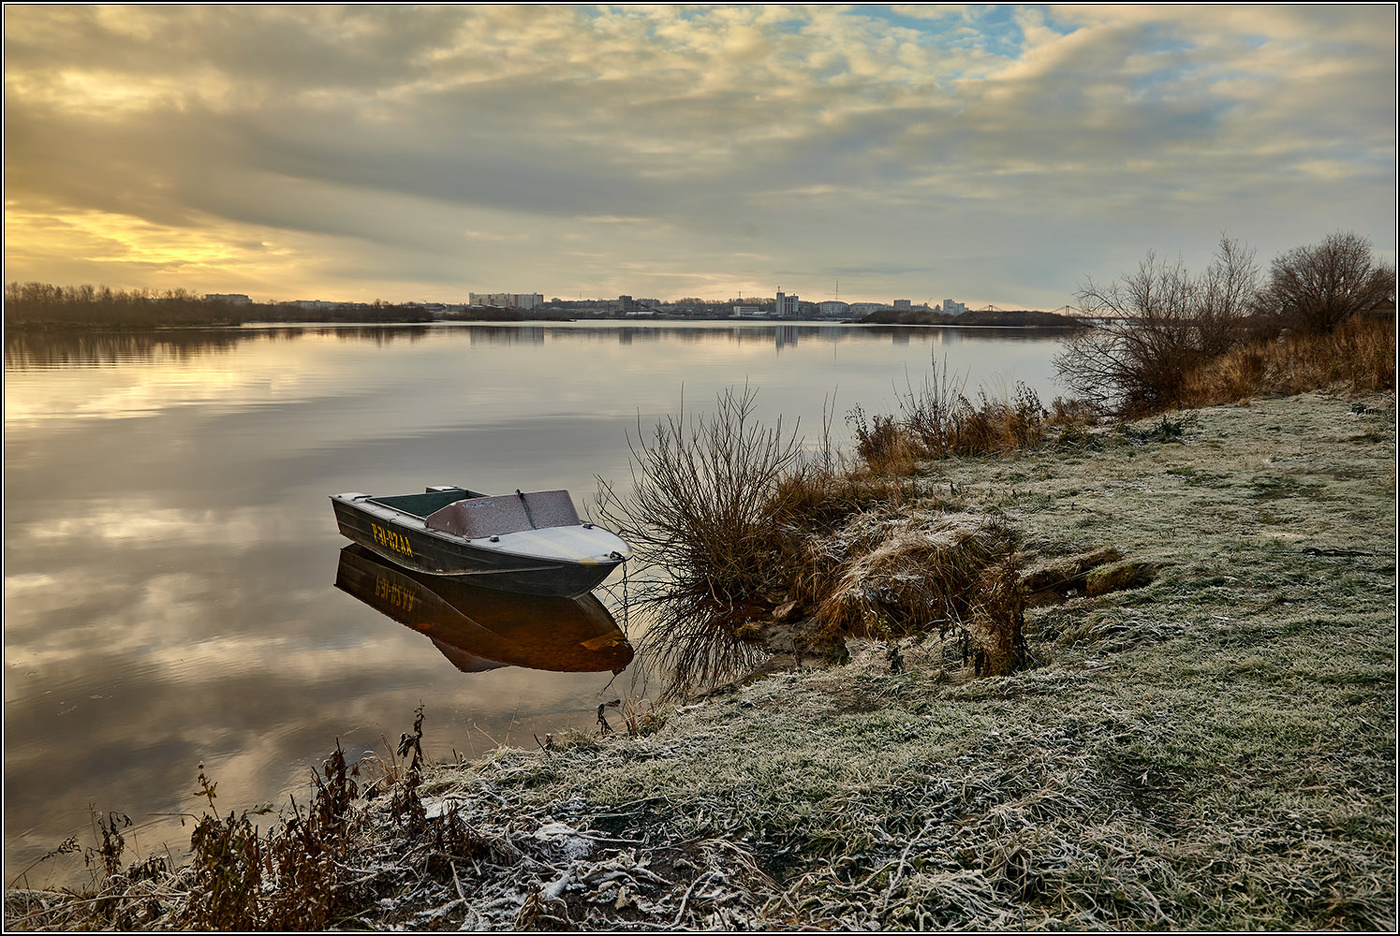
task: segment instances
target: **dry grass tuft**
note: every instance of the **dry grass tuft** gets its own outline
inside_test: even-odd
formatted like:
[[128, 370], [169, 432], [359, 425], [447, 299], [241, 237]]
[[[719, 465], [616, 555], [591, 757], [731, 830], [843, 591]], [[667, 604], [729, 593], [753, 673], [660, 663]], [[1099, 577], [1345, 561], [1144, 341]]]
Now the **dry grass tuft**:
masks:
[[[1007, 633], [1013, 642], [1019, 638], [1015, 601], [1008, 601], [1004, 569], [1011, 568], [1014, 538], [1003, 524], [986, 515], [942, 515], [910, 510], [897, 516], [874, 514], [857, 515], [841, 532], [837, 540], [847, 545], [847, 555], [831, 589], [817, 605], [813, 617], [815, 640], [832, 644], [850, 637], [892, 639], [932, 632], [966, 637], [974, 629], [988, 635]], [[1019, 579], [1012, 579], [1009, 589], [1019, 593]]]
[[900, 398], [900, 414], [867, 416], [858, 405], [847, 416], [857, 439], [856, 451], [873, 472], [895, 476], [913, 475], [919, 461], [954, 456], [1003, 455], [1043, 444], [1051, 426], [1077, 424], [1091, 418], [1086, 405], [1055, 400], [1052, 412], [1044, 407], [1035, 391], [1019, 381], [1003, 399], [991, 396], [979, 389], [975, 403], [965, 394], [963, 382], [951, 379], [945, 369], [941, 378], [935, 365], [932, 375], [917, 388], [910, 386]]

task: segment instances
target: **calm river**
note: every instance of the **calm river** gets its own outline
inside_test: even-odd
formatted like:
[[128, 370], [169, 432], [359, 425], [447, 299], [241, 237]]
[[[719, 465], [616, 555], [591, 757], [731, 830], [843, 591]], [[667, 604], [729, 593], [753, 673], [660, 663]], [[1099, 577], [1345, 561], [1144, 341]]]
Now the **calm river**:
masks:
[[[405, 493], [451, 482], [486, 492], [567, 488], [582, 513], [593, 507], [598, 476], [630, 487], [628, 443], [666, 413], [707, 411], [724, 387], [757, 386], [760, 414], [818, 440], [825, 408], [834, 409], [833, 440], [848, 442], [843, 416], [857, 404], [870, 414], [896, 411], [898, 393], [929, 376], [931, 362], [993, 392], [1023, 380], [1048, 401], [1062, 391], [1051, 381], [1058, 336], [1007, 330], [806, 325], [569, 323], [522, 326], [445, 324], [384, 329], [308, 326], [102, 336], [7, 335], [5, 354], [5, 883], [72, 833], [94, 845], [89, 807], [129, 815], [128, 859], [189, 842], [177, 814], [200, 811], [194, 784], [201, 762], [218, 787], [219, 812], [285, 802], [339, 741], [352, 759], [409, 729], [417, 705], [425, 706], [425, 751], [432, 758], [478, 754], [500, 743], [534, 744], [532, 735], [595, 723], [597, 704], [633, 690], [634, 672], [550, 672], [518, 665], [535, 659], [412, 624], [427, 599], [396, 586], [393, 574], [348, 570], [327, 495], [338, 492]], [[83, 866], [70, 855], [29, 874], [34, 886]], [[604, 591], [598, 595], [622, 625], [622, 612]], [[502, 612], [467, 608], [468, 617]]]

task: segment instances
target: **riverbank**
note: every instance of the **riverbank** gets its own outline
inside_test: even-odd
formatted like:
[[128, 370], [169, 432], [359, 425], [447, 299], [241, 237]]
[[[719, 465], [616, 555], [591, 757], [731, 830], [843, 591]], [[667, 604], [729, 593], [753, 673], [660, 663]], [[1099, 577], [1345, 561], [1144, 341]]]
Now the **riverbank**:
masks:
[[999, 310], [993, 309], [973, 310], [957, 314], [947, 314], [921, 308], [917, 309], [891, 309], [872, 312], [858, 319], [862, 324], [884, 324], [979, 327], [1074, 329], [1084, 328], [1085, 324], [1074, 317], [1040, 310]]
[[[1393, 393], [1359, 398], [1312, 394], [1184, 413], [1077, 436], [1052, 450], [999, 458], [946, 459], [924, 465], [906, 505], [996, 512], [1019, 531], [1028, 568], [1108, 548], [1155, 573], [1151, 584], [1090, 597], [1076, 593], [1026, 611], [1029, 668], [1009, 676], [976, 679], [955, 650], [931, 638], [891, 645], [852, 641], [847, 665], [782, 670], [669, 712], [639, 702], [606, 711], [611, 735], [572, 733], [533, 750], [504, 749], [481, 761], [433, 766], [414, 789], [370, 801], [321, 885], [338, 897], [326, 921], [343, 927], [611, 929], [760, 928], [1393, 929], [1395, 922], [1395, 407]], [[128, 874], [94, 902], [25, 890], [7, 894], [8, 927], [188, 926], [194, 871], [170, 876]], [[433, 708], [425, 709], [424, 743], [432, 752]]]

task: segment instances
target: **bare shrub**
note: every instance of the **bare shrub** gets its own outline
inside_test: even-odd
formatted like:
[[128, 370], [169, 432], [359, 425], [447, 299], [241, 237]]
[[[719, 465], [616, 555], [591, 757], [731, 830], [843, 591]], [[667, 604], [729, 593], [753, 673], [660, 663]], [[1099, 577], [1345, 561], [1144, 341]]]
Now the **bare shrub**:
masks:
[[791, 556], [783, 557], [784, 538], [778, 534], [779, 491], [803, 469], [801, 441], [794, 432], [760, 424], [755, 417], [757, 391], [746, 386], [742, 391], [727, 389], [719, 396], [713, 415], [668, 416], [656, 424], [651, 440], [630, 441], [633, 489], [628, 499], [599, 477], [598, 513], [602, 521], [630, 541], [641, 563], [633, 598], [654, 621], [638, 651], [676, 674], [678, 684], [717, 679], [756, 660], [756, 648], [736, 635], [747, 622], [771, 609], [785, 594], [791, 574]]
[[601, 477], [598, 504], [600, 517], [634, 546], [646, 565], [666, 573], [673, 585], [721, 601], [741, 599], [777, 582], [774, 571], [755, 561], [754, 548], [767, 541], [772, 522], [772, 494], [801, 457], [801, 446], [795, 432], [785, 434], [780, 420], [774, 428], [755, 422], [756, 390], [746, 387], [741, 392], [725, 389], [712, 416], [669, 416], [656, 424], [652, 439], [631, 443], [633, 492], [626, 501]]
[[1388, 301], [1393, 305], [1396, 279], [1394, 266], [1375, 262], [1370, 241], [1353, 233], [1338, 232], [1328, 236], [1319, 244], [1291, 249], [1273, 261], [1268, 281], [1259, 298], [1261, 311], [1280, 320], [1285, 327], [1313, 333], [1331, 332], [1353, 316], [1370, 312]]
[[1185, 374], [1235, 345], [1253, 301], [1258, 275], [1253, 251], [1223, 236], [1213, 261], [1202, 276], [1193, 276], [1180, 261], [1171, 265], [1150, 252], [1137, 271], [1103, 286], [1090, 279], [1075, 292], [1082, 313], [1103, 319], [1096, 327], [1074, 333], [1053, 361], [1059, 375], [1072, 392], [1101, 409], [1127, 416], [1145, 415], [1179, 403]]

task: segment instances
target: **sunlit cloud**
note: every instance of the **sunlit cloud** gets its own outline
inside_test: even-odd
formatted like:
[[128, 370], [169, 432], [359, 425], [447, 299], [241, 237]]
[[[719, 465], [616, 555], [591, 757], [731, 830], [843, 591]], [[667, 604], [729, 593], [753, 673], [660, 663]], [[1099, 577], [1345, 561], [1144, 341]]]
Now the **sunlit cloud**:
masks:
[[[6, 8], [7, 273], [9, 278], [257, 292], [264, 298], [463, 298], [468, 291], [529, 290], [555, 295], [688, 295], [740, 281], [770, 295], [782, 270], [787, 288], [818, 299], [834, 268], [908, 271], [871, 277], [876, 298], [959, 289], [970, 301], [1059, 305], [1078, 278], [1153, 248], [1193, 250], [1227, 227], [1268, 254], [1348, 228], [1394, 251], [1395, 13], [1393, 7], [1168, 6], [935, 7], [619, 6], [279, 7], [189, 6]], [[1050, 250], [1063, 256], [1063, 272], [1015, 286], [994, 276], [997, 257]], [[972, 252], [983, 274], [947, 279], [948, 261]]]

